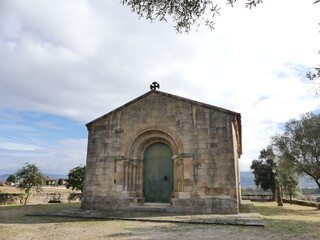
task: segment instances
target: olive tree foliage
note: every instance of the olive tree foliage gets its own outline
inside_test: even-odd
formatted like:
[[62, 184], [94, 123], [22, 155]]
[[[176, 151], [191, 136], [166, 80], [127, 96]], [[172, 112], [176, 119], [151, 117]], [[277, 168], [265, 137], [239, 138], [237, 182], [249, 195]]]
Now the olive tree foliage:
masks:
[[254, 177], [254, 181], [257, 187], [259, 187], [265, 191], [270, 190], [272, 191], [274, 198], [275, 198], [276, 185], [274, 173], [271, 171], [276, 168], [275, 157], [271, 147], [267, 147], [267, 149], [263, 149], [260, 153], [258, 160], [253, 160], [252, 163], [251, 168], [253, 171]]
[[314, 114], [310, 112], [303, 115], [300, 120], [293, 119], [289, 121], [285, 124], [284, 131], [282, 134], [279, 134], [272, 138], [273, 145], [277, 156], [290, 164], [294, 165], [299, 173], [303, 173], [309, 176], [314, 179], [320, 190], [320, 120], [320, 114]]
[[[320, 96], [320, 67], [315, 67], [313, 72], [312, 70], [312, 72], [310, 71], [306, 73], [306, 77], [310, 80], [311, 80], [314, 86], [315, 92], [317, 96]], [[320, 50], [319, 53], [320, 55]]]
[[43, 175], [39, 169], [35, 164], [25, 163], [25, 164], [22, 168], [17, 171], [16, 176], [20, 181], [19, 185], [17, 187], [25, 191], [26, 195], [24, 204], [25, 206], [27, 202], [30, 195], [30, 193], [31, 189], [35, 189], [38, 193], [42, 190], [41, 186], [43, 185]]
[[72, 190], [79, 190], [82, 192], [84, 186], [85, 178], [85, 173], [86, 167], [84, 166], [79, 166], [70, 170], [69, 174], [68, 175], [66, 188], [72, 188]]
[[[214, 17], [219, 14], [221, 4], [227, 4], [233, 6], [237, 0], [120, 0], [122, 5], [126, 5], [131, 8], [131, 10], [139, 15], [139, 17], [147, 19], [153, 21], [153, 20], [166, 21], [169, 16], [175, 24], [175, 28], [177, 32], [189, 32], [193, 24], [198, 26], [203, 23], [209, 27], [210, 29], [214, 29]], [[262, 0], [246, 0], [246, 7], [250, 8], [257, 5], [258, 3], [262, 3]]]
[[285, 159], [277, 159], [277, 168], [276, 166], [277, 174], [277, 180], [282, 189], [285, 194], [285, 195], [289, 196], [290, 202], [291, 205], [292, 203], [292, 198], [295, 197], [299, 196], [300, 192], [299, 183], [299, 173], [294, 165], [289, 162], [284, 160]]

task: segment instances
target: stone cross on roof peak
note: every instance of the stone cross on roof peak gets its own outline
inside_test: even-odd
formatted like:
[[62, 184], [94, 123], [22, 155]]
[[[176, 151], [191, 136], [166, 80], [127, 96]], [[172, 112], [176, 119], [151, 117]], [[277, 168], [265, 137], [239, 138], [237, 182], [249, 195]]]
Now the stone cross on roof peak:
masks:
[[160, 88], [160, 84], [154, 81], [150, 86], [150, 88], [152, 91], [156, 91], [157, 87], [159, 89]]

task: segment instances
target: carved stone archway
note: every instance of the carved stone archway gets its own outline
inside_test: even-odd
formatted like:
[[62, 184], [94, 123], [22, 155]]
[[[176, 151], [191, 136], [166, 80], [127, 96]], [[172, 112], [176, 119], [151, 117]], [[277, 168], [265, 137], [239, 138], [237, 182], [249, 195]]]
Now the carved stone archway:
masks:
[[158, 128], [149, 128], [144, 130], [143, 130], [138, 133], [131, 142], [127, 150], [127, 156], [132, 159], [143, 159], [144, 153], [147, 148], [152, 144], [157, 142], [161, 142], [167, 144], [171, 149], [174, 155], [178, 154], [183, 153], [183, 147], [181, 142], [178, 137], [173, 134], [167, 130], [162, 129]]
[[[123, 188], [126, 196], [127, 194], [132, 198], [138, 198], [133, 202], [138, 201], [143, 202], [143, 172], [144, 168], [143, 163], [144, 155], [147, 148], [151, 145], [155, 143], [163, 143], [169, 146], [174, 156], [180, 155], [183, 151], [183, 147], [178, 137], [166, 130], [158, 128], [149, 128], [138, 132], [138, 133], [133, 139], [127, 149], [126, 156], [123, 160], [123, 170], [124, 184]], [[174, 185], [178, 181], [174, 179]], [[173, 161], [177, 158], [173, 158], [172, 161]], [[175, 169], [176, 164], [174, 164]], [[176, 169], [173, 170], [176, 172]]]

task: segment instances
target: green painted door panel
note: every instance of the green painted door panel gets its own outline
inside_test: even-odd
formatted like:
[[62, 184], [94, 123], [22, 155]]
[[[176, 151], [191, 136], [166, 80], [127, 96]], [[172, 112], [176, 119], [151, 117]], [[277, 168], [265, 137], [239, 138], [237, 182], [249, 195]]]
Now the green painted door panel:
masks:
[[144, 194], [146, 202], [161, 202], [166, 203], [170, 202], [171, 195], [173, 190], [173, 169], [172, 152], [170, 148], [166, 144], [162, 143], [155, 143], [148, 147], [145, 153], [144, 162]]

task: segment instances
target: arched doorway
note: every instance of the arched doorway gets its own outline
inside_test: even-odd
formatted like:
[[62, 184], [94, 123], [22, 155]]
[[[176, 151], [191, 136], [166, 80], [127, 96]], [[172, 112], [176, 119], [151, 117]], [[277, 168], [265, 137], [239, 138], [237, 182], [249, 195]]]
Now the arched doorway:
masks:
[[144, 156], [144, 177], [143, 181], [145, 202], [159, 202], [166, 203], [170, 202], [171, 196], [173, 189], [173, 170], [172, 151], [169, 146], [163, 143], [159, 142], [151, 145], [146, 149]]

